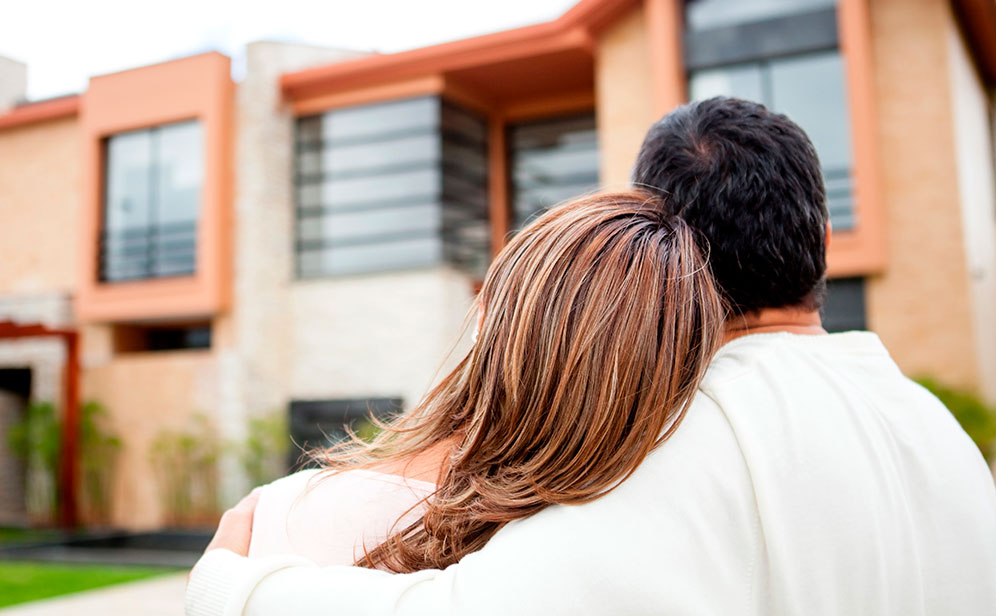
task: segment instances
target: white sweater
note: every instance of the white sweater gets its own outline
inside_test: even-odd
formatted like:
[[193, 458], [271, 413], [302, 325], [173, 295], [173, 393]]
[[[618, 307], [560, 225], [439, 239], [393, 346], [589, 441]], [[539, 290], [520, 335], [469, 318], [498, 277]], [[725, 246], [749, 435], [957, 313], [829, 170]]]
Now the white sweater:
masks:
[[187, 594], [188, 615], [474, 615], [629, 614], [940, 615], [996, 613], [996, 487], [981, 455], [944, 407], [925, 390], [903, 377], [873, 333], [824, 335], [758, 334], [731, 341], [717, 354], [681, 427], [611, 494], [583, 506], [555, 506], [505, 527], [484, 548], [445, 570], [402, 575], [342, 566], [321, 568], [294, 557], [243, 558], [221, 549], [207, 553], [193, 571]]

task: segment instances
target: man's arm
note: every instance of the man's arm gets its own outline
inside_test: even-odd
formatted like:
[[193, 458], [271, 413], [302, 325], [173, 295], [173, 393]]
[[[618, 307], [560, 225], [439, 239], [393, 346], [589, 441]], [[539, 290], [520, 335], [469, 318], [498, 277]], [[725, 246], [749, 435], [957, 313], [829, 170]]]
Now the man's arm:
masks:
[[[187, 594], [187, 616], [212, 616], [226, 614], [262, 615], [312, 613], [355, 615], [424, 614], [431, 610], [445, 613], [546, 615], [568, 611], [575, 614], [603, 614], [612, 609], [599, 600], [608, 591], [604, 567], [613, 567], [614, 558], [601, 558], [595, 553], [600, 542], [596, 537], [585, 538], [570, 518], [583, 521], [576, 508], [554, 508], [505, 528], [484, 548], [443, 571], [429, 570], [398, 576], [381, 571], [343, 566], [320, 568], [296, 556], [249, 559], [214, 541], [215, 548], [207, 552], [192, 572]], [[223, 524], [218, 531], [237, 539]], [[226, 523], [235, 521], [228, 515]]]
[[403, 616], [431, 614], [525, 616], [631, 614], [729, 614], [757, 612], [751, 592], [753, 566], [761, 556], [756, 501], [744, 461], [727, 421], [714, 403], [700, 398], [675, 435], [613, 492], [585, 505], [552, 507], [502, 528], [483, 548], [443, 571], [433, 570], [401, 575], [351, 567], [320, 568], [298, 558], [246, 559], [224, 550], [211, 550], [194, 569], [187, 596], [188, 616], [317, 614], [323, 616]]

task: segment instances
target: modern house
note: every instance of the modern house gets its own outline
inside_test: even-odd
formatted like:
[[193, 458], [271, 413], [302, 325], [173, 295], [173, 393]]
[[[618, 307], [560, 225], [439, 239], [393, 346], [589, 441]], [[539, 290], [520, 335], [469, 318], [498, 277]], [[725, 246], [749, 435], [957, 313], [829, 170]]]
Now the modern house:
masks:
[[[234, 83], [228, 57], [213, 52], [92, 78], [85, 92], [51, 101], [23, 102], [25, 66], [0, 58], [0, 313], [0, 430], [14, 420], [26, 400], [100, 400], [123, 444], [113, 488], [113, 523], [138, 529], [164, 523], [149, 449], [158, 435], [203, 414], [223, 440], [244, 440], [250, 418], [285, 412], [296, 438], [373, 409], [408, 408], [419, 400], [455, 343], [488, 260], [524, 220], [552, 203], [599, 188], [624, 188], [644, 133], [658, 117], [687, 100], [723, 94], [755, 99], [789, 115], [811, 134], [824, 166], [831, 216], [829, 329], [873, 329], [908, 375], [928, 375], [996, 401], [996, 189], [994, 155], [996, 112], [996, 7], [991, 0], [583, 0], [555, 21], [395, 54], [373, 55], [265, 42], [248, 46], [246, 78]], [[239, 463], [222, 455], [220, 489], [229, 501], [247, 488]], [[14, 462], [0, 455], [0, 502], [9, 502], [23, 478]]]

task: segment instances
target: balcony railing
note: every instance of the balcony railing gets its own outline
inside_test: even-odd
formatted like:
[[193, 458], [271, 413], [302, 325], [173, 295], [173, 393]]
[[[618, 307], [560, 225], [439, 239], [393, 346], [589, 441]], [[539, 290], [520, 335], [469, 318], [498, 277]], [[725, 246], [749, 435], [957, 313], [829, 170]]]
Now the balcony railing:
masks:
[[117, 230], [106, 230], [101, 233], [99, 249], [99, 271], [101, 281], [111, 282], [192, 275], [196, 268], [196, 222], [182, 222]]

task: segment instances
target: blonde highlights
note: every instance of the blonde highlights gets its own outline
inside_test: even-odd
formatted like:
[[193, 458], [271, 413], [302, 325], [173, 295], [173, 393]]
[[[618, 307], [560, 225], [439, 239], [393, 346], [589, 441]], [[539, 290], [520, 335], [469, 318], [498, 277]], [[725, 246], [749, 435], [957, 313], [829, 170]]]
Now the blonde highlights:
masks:
[[323, 457], [327, 468], [341, 470], [417, 456], [446, 442], [454, 443], [420, 522], [396, 530], [384, 543], [368, 551], [356, 564], [402, 572], [444, 567], [481, 548], [504, 525], [554, 504], [580, 504], [604, 495], [633, 473], [646, 456], [676, 429], [719, 342], [724, 308], [690, 229], [678, 218], [667, 215], [653, 196], [632, 192], [589, 196], [551, 209], [519, 232], [493, 261], [478, 297], [484, 316], [477, 342], [466, 356], [413, 410], [390, 423], [371, 444], [355, 442], [329, 450]]

